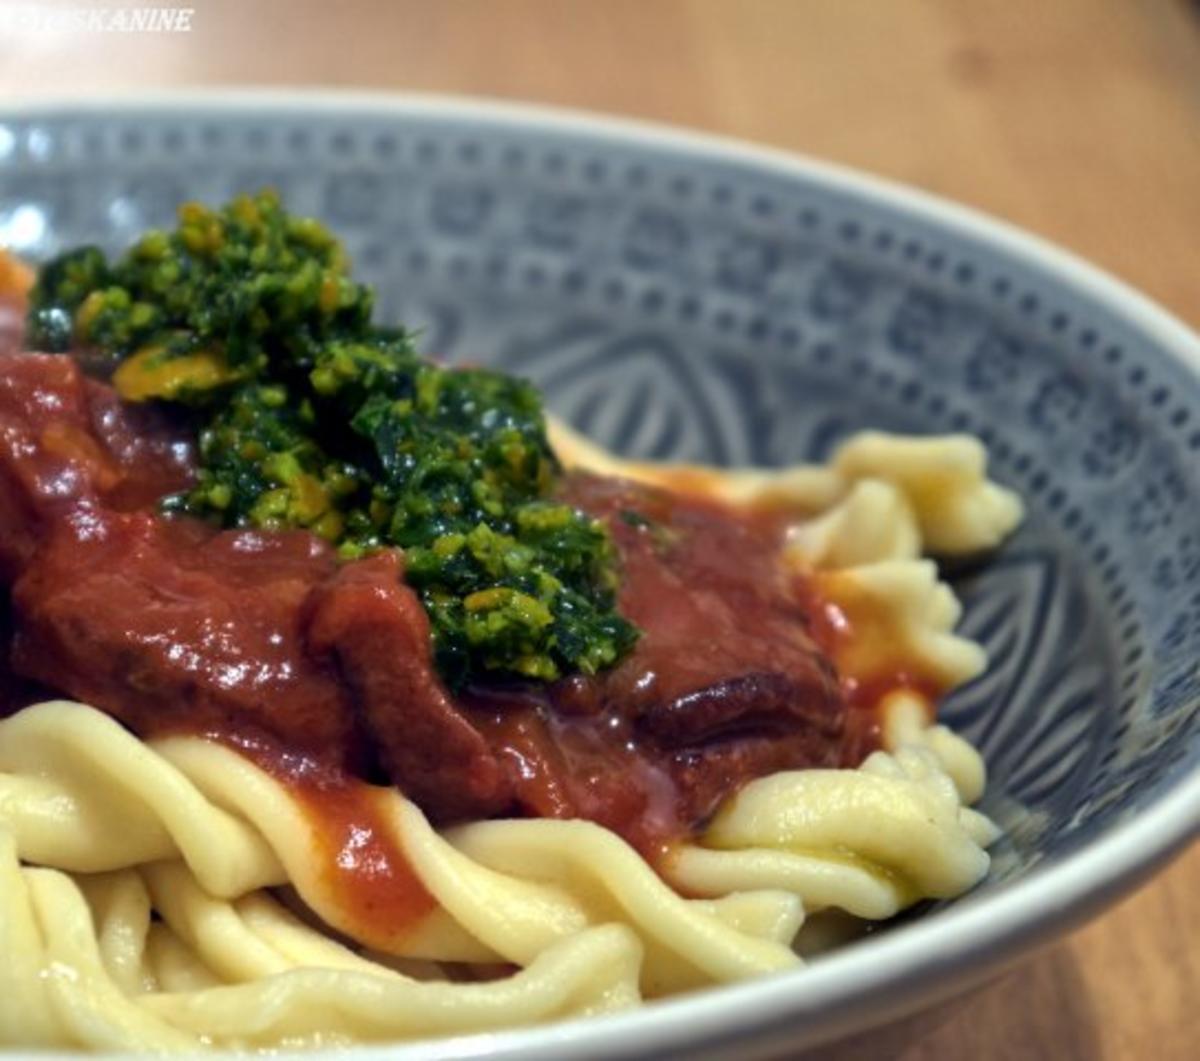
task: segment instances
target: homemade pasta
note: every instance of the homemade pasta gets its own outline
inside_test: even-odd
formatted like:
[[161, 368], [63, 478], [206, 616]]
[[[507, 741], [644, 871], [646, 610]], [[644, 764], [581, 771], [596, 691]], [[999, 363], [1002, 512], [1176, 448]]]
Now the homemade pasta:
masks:
[[[340, 247], [314, 222], [291, 218], [265, 194], [216, 211], [185, 205], [177, 234], [149, 233], [121, 263], [82, 247], [29, 276], [0, 256], [0, 291], [29, 319], [30, 334], [0, 356], [0, 567], [5, 647], [0, 696], [0, 1045], [160, 1052], [308, 1048], [481, 1032], [627, 1009], [644, 1001], [797, 968], [828, 920], [881, 921], [922, 900], [957, 897], [986, 876], [995, 826], [974, 808], [987, 780], [980, 754], [935, 719], [939, 700], [986, 668], [984, 649], [954, 632], [962, 609], [929, 556], [961, 556], [997, 547], [1022, 518], [1019, 498], [987, 478], [984, 447], [970, 436], [914, 438], [872, 432], [851, 436], [825, 465], [741, 471], [621, 460], [543, 414], [532, 386], [485, 370], [448, 370], [418, 359], [406, 334], [370, 324], [370, 291], [350, 281]], [[80, 364], [107, 355], [106, 378], [87, 378]]]

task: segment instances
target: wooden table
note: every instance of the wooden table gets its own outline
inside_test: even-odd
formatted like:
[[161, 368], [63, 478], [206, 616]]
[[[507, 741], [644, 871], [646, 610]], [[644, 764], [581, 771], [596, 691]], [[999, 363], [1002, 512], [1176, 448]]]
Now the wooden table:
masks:
[[[1200, 327], [1200, 7], [1187, 0], [399, 0], [185, 0], [195, 8], [191, 33], [158, 36], [0, 35], [0, 98], [196, 85], [326, 85], [463, 93], [537, 100], [689, 125], [839, 160], [918, 185], [988, 210], [1070, 247], [1137, 286]], [[1098, 922], [1036, 956], [1007, 978], [908, 1033], [872, 1036], [845, 1056], [997, 1059], [1192, 1058], [1200, 1037], [1200, 849], [1193, 849], [1150, 885]]]

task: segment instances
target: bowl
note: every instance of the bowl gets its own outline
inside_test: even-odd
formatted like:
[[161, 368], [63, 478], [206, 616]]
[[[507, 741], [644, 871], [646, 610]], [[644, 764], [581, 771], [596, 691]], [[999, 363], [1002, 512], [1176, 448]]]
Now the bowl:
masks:
[[1154, 871], [1200, 828], [1200, 342], [1183, 325], [1119, 282], [1029, 235], [927, 195], [814, 161], [662, 128], [541, 109], [436, 99], [291, 94], [175, 97], [154, 103], [95, 100], [0, 112], [0, 241], [35, 259], [84, 241], [118, 250], [147, 226], [168, 224], [179, 201], [276, 186], [292, 210], [324, 218], [343, 238], [361, 274], [379, 288], [381, 316], [420, 327], [425, 351], [503, 366], [541, 384], [554, 411], [629, 456], [768, 466], [824, 457], [847, 432], [866, 426], [920, 433], [967, 431], [986, 441], [994, 475], [1026, 497], [1028, 521], [990, 563], [953, 572], [966, 608], [962, 630], [989, 648], [991, 669], [947, 702], [943, 716], [980, 747], [992, 772], [982, 809], [1004, 828], [987, 881], [964, 899], [925, 910], [794, 973], [648, 1005], [635, 1012], [523, 1031], [361, 1050], [358, 1058], [765, 1057], [818, 1045], [948, 999], [1097, 912]]

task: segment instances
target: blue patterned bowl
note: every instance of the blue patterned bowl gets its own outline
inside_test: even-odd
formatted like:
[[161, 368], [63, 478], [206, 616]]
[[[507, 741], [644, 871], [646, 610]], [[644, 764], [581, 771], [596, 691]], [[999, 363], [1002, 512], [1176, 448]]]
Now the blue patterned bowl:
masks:
[[914, 432], [969, 431], [988, 443], [996, 476], [1025, 495], [1031, 515], [1019, 534], [985, 567], [958, 573], [967, 633], [990, 649], [992, 669], [948, 704], [947, 718], [981, 747], [992, 771], [984, 809], [1006, 829], [989, 881], [969, 897], [871, 938], [798, 973], [648, 1007], [630, 1015], [421, 1047], [365, 1050], [365, 1057], [759, 1056], [819, 1043], [935, 1002], [980, 981], [1024, 950], [1088, 917], [1145, 876], [1196, 833], [1200, 815], [1200, 341], [1140, 296], [1062, 252], [956, 206], [824, 165], [709, 139], [571, 115], [452, 102], [300, 96], [276, 100], [265, 97], [65, 106], [0, 113], [0, 241], [36, 258], [85, 240], [118, 249], [146, 226], [168, 223], [177, 202], [276, 185], [294, 210], [322, 216], [341, 233], [362, 273], [381, 289], [383, 315], [423, 327], [427, 350], [500, 364], [538, 380], [556, 410], [599, 439], [631, 455], [770, 465], [822, 457], [847, 432], [867, 425]]

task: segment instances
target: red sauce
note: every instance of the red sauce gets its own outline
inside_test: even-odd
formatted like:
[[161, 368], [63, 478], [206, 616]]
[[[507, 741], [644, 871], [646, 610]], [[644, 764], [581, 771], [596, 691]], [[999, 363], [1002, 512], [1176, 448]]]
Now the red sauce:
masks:
[[488, 695], [479, 692], [467, 700], [471, 720], [498, 754], [513, 780], [520, 815], [561, 819], [585, 818], [618, 832], [653, 863], [677, 840], [693, 830], [669, 764], [638, 744], [631, 725], [612, 715], [598, 720], [563, 717], [555, 714], [547, 701], [519, 705], [514, 694], [501, 694], [489, 708]]
[[847, 592], [839, 601], [829, 594], [838, 592], [830, 580], [801, 580], [801, 593], [806, 599], [813, 638], [838, 669], [841, 688], [851, 709], [876, 712], [890, 693], [901, 690], [913, 692], [932, 707], [946, 694], [946, 681], [915, 659], [903, 633], [890, 613], [880, 610], [874, 601]]
[[343, 917], [338, 927], [366, 945], [387, 948], [431, 912], [438, 905], [416, 874], [393, 834], [394, 826], [385, 821], [382, 805], [386, 792], [350, 776], [338, 766], [327, 763], [312, 755], [293, 752], [265, 739], [238, 734], [206, 734], [239, 752], [288, 788], [304, 810], [322, 871], [323, 882]]

